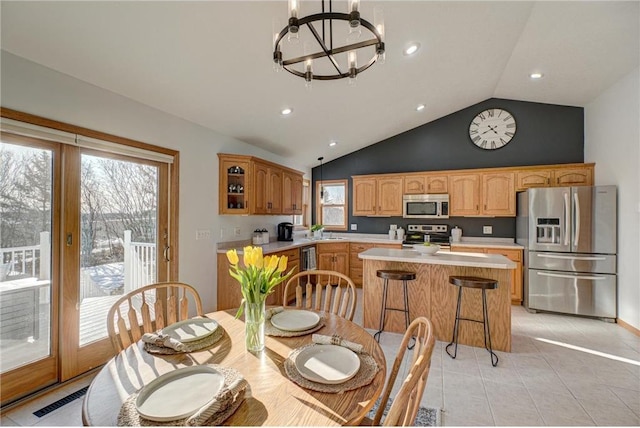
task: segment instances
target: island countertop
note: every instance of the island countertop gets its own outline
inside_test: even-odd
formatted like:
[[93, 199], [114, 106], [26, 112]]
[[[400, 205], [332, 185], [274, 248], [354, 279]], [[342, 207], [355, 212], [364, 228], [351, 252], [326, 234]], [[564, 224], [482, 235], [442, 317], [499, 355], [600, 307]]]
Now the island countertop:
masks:
[[468, 253], [460, 252], [447, 252], [441, 251], [431, 255], [421, 254], [414, 250], [403, 249], [373, 248], [359, 253], [358, 258], [365, 260], [374, 260], [396, 262], [427, 264], [482, 268], [501, 269], [515, 269], [518, 265], [501, 254]]

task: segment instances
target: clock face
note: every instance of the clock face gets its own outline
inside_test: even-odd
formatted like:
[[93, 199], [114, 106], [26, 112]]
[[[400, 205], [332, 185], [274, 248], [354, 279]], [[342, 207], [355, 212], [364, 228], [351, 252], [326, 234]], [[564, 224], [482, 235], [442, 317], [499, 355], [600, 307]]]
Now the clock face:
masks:
[[496, 108], [492, 108], [483, 111], [477, 115], [472, 121], [469, 127], [469, 136], [474, 144], [483, 149], [491, 150], [500, 148], [506, 145], [514, 137], [516, 130], [516, 122], [514, 117], [506, 110]]

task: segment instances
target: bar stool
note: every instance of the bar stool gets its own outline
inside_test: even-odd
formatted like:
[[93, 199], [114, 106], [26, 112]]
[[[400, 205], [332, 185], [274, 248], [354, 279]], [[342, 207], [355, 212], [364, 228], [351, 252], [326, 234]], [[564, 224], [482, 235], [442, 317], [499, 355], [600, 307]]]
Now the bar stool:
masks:
[[[407, 282], [416, 279], [416, 272], [393, 270], [378, 270], [376, 273], [377, 277], [384, 279], [383, 284], [383, 299], [380, 317], [379, 331], [374, 334], [374, 337], [378, 343], [383, 330], [386, 317], [386, 311], [390, 310], [404, 312], [405, 316], [405, 326], [407, 330], [410, 324], [409, 313], [409, 308]], [[403, 281], [403, 290], [404, 308], [387, 308], [388, 280], [399, 280]], [[410, 350], [415, 343], [409, 346]]]
[[[490, 352], [492, 366], [496, 366], [498, 362], [498, 357], [492, 349], [487, 306], [486, 301], [486, 290], [496, 289], [498, 284], [496, 280], [476, 277], [462, 276], [449, 276], [449, 283], [459, 287], [455, 320], [452, 340], [445, 348], [446, 352], [455, 360], [457, 354], [459, 322], [460, 320], [482, 323], [484, 330], [484, 336], [485, 348]], [[480, 289], [482, 294], [483, 319], [479, 320], [460, 317], [462, 290], [466, 288]], [[455, 343], [453, 356], [448, 348]], [[487, 337], [488, 339], [488, 347], [487, 344]]]

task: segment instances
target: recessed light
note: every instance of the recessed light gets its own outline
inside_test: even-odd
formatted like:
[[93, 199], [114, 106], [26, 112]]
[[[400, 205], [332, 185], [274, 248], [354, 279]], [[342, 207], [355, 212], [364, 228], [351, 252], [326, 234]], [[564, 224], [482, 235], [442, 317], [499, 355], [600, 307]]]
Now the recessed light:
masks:
[[424, 104], [420, 104], [416, 107], [416, 111], [421, 111], [425, 109], [425, 105]]
[[416, 53], [419, 49], [420, 48], [420, 44], [416, 42], [409, 44], [403, 51], [403, 54], [409, 56], [407, 55], [412, 55]]
[[543, 74], [539, 72], [533, 72], [535, 73], [531, 73], [530, 76], [531, 79], [541, 79], [543, 76]]
[[291, 114], [293, 110], [290, 108], [285, 108], [281, 110], [281, 115], [286, 116]]
[[337, 145], [337, 141], [332, 141], [329, 143], [329, 147], [333, 147]]

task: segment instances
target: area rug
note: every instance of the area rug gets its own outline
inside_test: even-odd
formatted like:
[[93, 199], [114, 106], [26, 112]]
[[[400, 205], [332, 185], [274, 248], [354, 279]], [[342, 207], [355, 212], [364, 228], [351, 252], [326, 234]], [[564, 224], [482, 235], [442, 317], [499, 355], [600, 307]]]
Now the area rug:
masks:
[[[420, 406], [415, 420], [413, 426], [442, 426], [441, 413], [441, 409]], [[367, 416], [368, 418], [372, 419], [375, 417], [375, 413], [379, 407], [380, 399], [378, 399], [371, 410]], [[386, 405], [384, 411], [382, 420], [383, 420], [390, 408], [392, 400], [389, 400]]]

